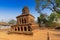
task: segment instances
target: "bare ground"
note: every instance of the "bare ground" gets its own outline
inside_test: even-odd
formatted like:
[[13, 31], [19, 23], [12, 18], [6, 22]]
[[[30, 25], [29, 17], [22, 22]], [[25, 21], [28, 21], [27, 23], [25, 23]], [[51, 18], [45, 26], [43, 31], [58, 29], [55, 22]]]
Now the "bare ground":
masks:
[[19, 34], [7, 34], [7, 32], [5, 31], [0, 31], [0, 40], [47, 40], [47, 32], [49, 32], [49, 39], [52, 40], [60, 40], [60, 31], [55, 30], [51, 30], [45, 29], [43, 30], [39, 29], [35, 29], [37, 30], [33, 30], [33, 35], [29, 35]]

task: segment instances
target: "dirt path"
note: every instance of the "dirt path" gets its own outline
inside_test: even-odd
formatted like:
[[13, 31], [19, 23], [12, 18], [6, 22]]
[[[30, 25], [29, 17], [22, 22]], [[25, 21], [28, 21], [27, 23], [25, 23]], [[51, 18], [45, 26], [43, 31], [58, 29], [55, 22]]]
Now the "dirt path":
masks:
[[57, 31], [45, 30], [41, 30], [37, 29], [33, 31], [33, 35], [29, 35], [17, 34], [10, 34], [8, 35], [5, 31], [1, 31], [0, 34], [0, 40], [47, 40], [47, 32], [49, 31], [50, 40], [60, 40], [60, 35], [59, 37], [60, 33], [59, 31]]

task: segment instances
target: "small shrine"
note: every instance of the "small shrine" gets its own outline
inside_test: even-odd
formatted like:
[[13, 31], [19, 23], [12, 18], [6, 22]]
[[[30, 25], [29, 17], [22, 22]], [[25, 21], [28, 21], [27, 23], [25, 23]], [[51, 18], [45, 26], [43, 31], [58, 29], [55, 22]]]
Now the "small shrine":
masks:
[[12, 25], [10, 31], [12, 33], [19, 33], [28, 34], [32, 34], [32, 30], [36, 29], [37, 28], [39, 27], [35, 24], [34, 18], [36, 18], [30, 14], [29, 9], [28, 7], [24, 7], [22, 10], [22, 14], [16, 17], [17, 18], [17, 22], [16, 25]]

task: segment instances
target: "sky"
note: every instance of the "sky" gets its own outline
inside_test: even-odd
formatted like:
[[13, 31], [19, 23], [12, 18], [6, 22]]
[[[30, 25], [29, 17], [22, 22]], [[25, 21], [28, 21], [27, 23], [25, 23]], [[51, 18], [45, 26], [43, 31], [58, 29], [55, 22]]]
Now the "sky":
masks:
[[[6, 22], [12, 19], [15, 19], [16, 21], [16, 16], [21, 15], [23, 7], [26, 6], [29, 8], [30, 12], [35, 18], [36, 21], [37, 19], [38, 15], [39, 17], [39, 13], [37, 13], [37, 11], [35, 9], [36, 4], [35, 0], [0, 0], [0, 21], [6, 21]], [[48, 15], [52, 12], [48, 9], [43, 10], [42, 12], [47, 14]]]

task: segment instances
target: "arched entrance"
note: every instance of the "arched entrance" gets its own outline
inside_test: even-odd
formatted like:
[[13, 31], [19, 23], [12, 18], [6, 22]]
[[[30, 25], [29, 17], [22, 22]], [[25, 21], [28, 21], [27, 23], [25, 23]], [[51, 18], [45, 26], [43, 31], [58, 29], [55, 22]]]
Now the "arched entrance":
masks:
[[16, 27], [15, 26], [15, 31], [17, 31]]
[[21, 31], [23, 31], [23, 27], [21, 27]]
[[28, 27], [28, 31], [31, 31], [31, 27], [29, 25]]

